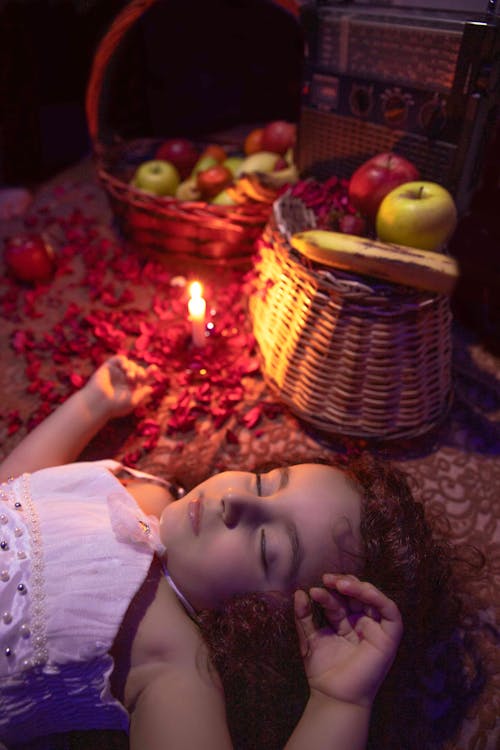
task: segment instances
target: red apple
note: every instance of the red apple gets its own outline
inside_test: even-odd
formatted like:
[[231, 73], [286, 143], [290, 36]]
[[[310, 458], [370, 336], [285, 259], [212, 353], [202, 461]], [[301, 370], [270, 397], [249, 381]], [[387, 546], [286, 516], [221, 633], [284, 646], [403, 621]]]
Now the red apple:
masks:
[[167, 161], [176, 167], [180, 175], [181, 179], [185, 179], [191, 172], [199, 157], [198, 151], [193, 143], [186, 139], [180, 138], [174, 138], [165, 141], [160, 145], [155, 154], [155, 159]]
[[348, 192], [350, 203], [374, 223], [377, 211], [384, 197], [395, 188], [404, 183], [419, 179], [419, 172], [415, 165], [398, 154], [387, 152], [377, 155], [362, 164], [353, 174], [349, 182]]
[[196, 184], [204, 199], [209, 199], [215, 196], [222, 191], [232, 183], [234, 178], [230, 169], [221, 165], [216, 165], [198, 173], [196, 177]]
[[22, 234], [7, 237], [4, 242], [4, 259], [8, 269], [16, 279], [27, 282], [48, 282], [52, 277], [55, 270], [54, 251], [41, 235], [35, 234], [31, 235]]
[[215, 159], [217, 163], [222, 163], [228, 158], [228, 154], [224, 148], [218, 144], [209, 144], [202, 152], [200, 158], [207, 156], [209, 156]]
[[283, 155], [294, 146], [296, 138], [296, 125], [282, 120], [277, 120], [266, 125], [263, 129], [260, 150], [267, 151]]

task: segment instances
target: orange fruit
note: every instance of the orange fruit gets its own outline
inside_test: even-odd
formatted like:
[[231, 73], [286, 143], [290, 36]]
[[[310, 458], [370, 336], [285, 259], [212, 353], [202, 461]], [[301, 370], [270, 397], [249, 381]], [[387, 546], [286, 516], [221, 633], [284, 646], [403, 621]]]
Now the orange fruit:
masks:
[[209, 144], [204, 150], [201, 157], [209, 156], [213, 157], [219, 164], [226, 160], [228, 156], [224, 148], [217, 144]]
[[244, 152], [247, 156], [257, 152], [262, 150], [262, 142], [263, 128], [256, 128], [248, 134], [244, 142]]

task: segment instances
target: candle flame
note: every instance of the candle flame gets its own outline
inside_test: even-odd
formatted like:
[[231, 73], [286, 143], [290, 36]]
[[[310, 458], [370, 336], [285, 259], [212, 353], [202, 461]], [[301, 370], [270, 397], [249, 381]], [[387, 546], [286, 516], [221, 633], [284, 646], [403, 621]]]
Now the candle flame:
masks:
[[193, 281], [195, 282], [192, 282], [189, 289], [190, 295], [192, 299], [200, 299], [202, 296], [202, 288], [201, 284], [197, 281]]

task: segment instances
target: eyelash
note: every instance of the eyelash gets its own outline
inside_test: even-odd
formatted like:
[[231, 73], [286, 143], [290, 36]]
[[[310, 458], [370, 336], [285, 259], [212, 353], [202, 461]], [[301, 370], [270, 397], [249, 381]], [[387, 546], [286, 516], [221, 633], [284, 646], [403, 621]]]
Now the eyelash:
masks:
[[256, 491], [258, 496], [261, 497], [262, 495], [262, 481], [261, 476], [260, 474], [256, 474]]
[[267, 574], [268, 571], [268, 563], [266, 555], [266, 538], [265, 531], [263, 528], [261, 531], [261, 558], [264, 569], [264, 570]]
[[[262, 529], [261, 532], [260, 544], [261, 552], [261, 559], [264, 570], [267, 575], [269, 567], [267, 558], [266, 549], [266, 538], [265, 529]], [[256, 492], [257, 496], [262, 497], [262, 478], [261, 474], [257, 473], [256, 476]]]

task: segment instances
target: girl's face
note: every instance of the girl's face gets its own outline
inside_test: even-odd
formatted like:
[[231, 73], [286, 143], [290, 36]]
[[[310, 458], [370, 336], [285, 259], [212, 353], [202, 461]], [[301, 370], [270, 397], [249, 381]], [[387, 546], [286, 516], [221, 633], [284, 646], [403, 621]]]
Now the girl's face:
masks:
[[291, 592], [301, 586], [307, 587], [317, 582], [323, 572], [356, 572], [360, 567], [361, 540], [359, 528], [361, 496], [341, 471], [321, 464], [302, 464], [286, 468], [279, 468], [261, 475], [248, 472], [225, 472], [211, 477], [165, 509], [161, 518], [161, 538], [167, 549], [167, 566], [172, 579], [195, 609], [214, 608], [234, 594], [269, 591]]

